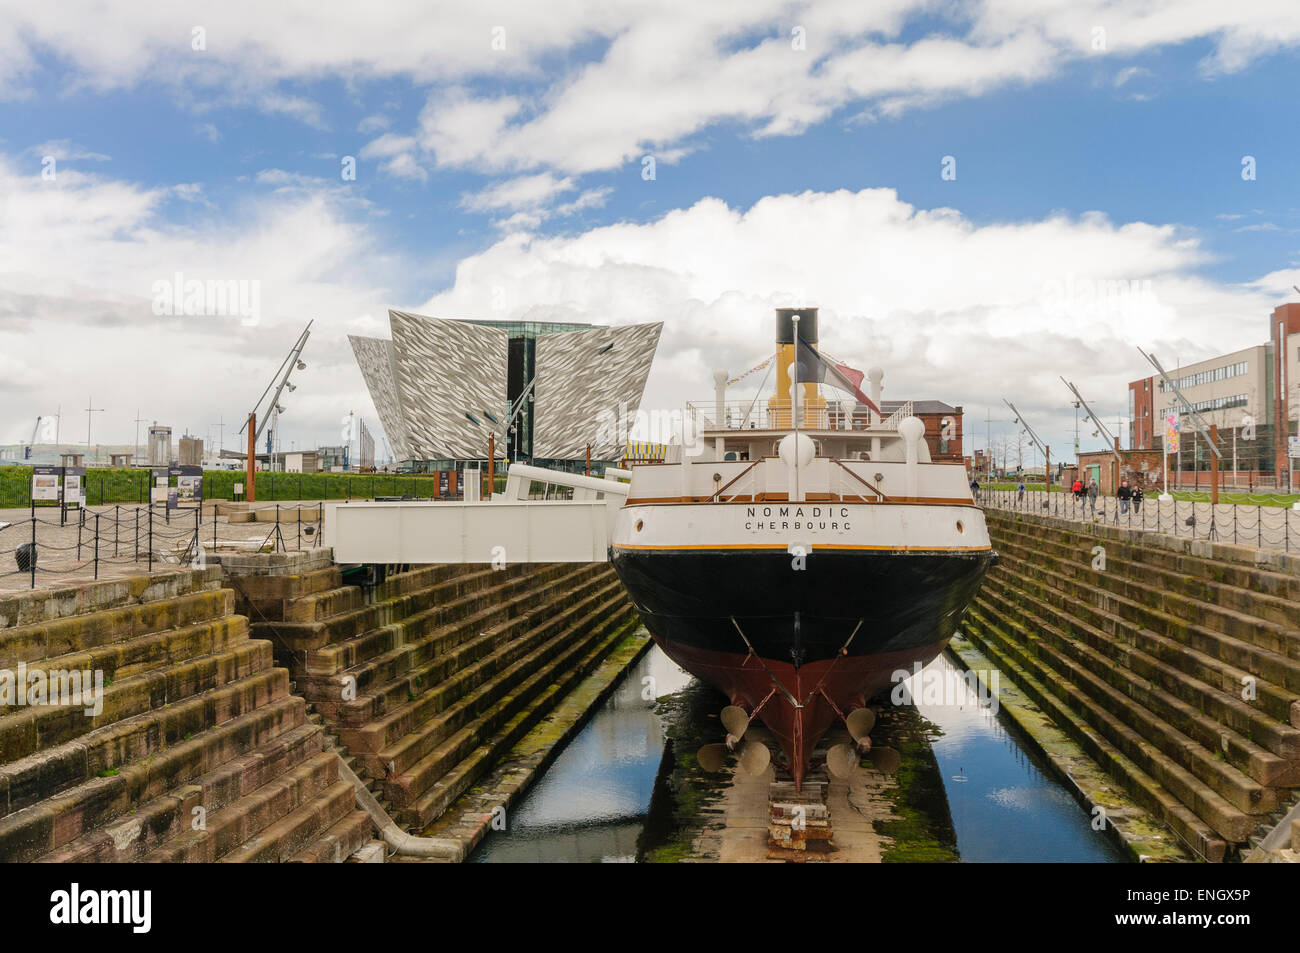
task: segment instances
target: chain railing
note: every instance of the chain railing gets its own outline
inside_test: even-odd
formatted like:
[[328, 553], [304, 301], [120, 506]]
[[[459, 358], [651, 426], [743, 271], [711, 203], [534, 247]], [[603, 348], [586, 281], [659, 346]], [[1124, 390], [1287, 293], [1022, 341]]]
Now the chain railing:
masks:
[[[202, 568], [209, 554], [224, 549], [253, 552], [278, 552], [316, 548], [323, 546], [323, 503], [291, 506], [275, 505], [275, 519], [248, 524], [221, 523], [213, 514], [205, 526], [201, 509], [168, 512], [157, 507], [113, 507], [97, 512], [81, 508], [71, 520], [33, 514], [10, 522], [0, 521], [0, 589], [17, 577], [26, 577], [30, 588], [35, 590], [41, 577], [76, 577], [87, 573], [97, 581], [102, 571], [117, 566], [144, 564], [150, 573], [156, 564]], [[229, 528], [238, 525], [258, 528], [249, 535], [238, 535]], [[268, 526], [265, 536], [261, 536], [261, 526]]]
[[993, 490], [981, 488], [976, 499], [983, 506], [1172, 535], [1289, 552], [1300, 551], [1300, 514], [1290, 507], [1235, 503], [1214, 504], [1206, 500], [1160, 500], [1156, 494], [1146, 495], [1139, 504], [1110, 497], [1080, 497], [1070, 492], [1048, 492], [1041, 490]]

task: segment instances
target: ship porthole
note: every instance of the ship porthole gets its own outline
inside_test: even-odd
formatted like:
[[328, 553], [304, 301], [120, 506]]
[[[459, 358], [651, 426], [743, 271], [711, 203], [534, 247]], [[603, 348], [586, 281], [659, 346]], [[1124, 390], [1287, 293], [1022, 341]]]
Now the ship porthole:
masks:
[[964, 533], [964, 527], [962, 521], [958, 520], [956, 523], [956, 528], [959, 534]]
[[643, 520], [638, 520], [636, 524], [635, 528], [637, 532], [641, 532], [643, 528]]

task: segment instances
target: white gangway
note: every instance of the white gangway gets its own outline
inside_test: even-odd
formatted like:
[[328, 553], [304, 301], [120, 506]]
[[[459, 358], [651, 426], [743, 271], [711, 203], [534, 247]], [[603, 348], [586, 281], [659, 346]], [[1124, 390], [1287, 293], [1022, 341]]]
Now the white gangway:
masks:
[[[599, 478], [516, 463], [509, 468], [505, 492], [493, 494], [491, 501], [441, 502], [390, 501], [324, 504], [323, 538], [333, 549], [335, 562], [342, 564], [418, 564], [584, 562], [606, 562], [614, 512], [624, 504], [629, 488], [630, 471], [611, 467]], [[534, 499], [536, 484], [542, 484], [542, 499]], [[465, 485], [477, 488], [476, 480]]]

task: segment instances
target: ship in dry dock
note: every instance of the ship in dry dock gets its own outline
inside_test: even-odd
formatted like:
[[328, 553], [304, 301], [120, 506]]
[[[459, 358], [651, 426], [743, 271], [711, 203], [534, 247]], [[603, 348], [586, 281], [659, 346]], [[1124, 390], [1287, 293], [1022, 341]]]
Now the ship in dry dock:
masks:
[[[873, 718], [866, 703], [891, 685], [895, 673], [934, 659], [943, 649], [995, 556], [980, 508], [974, 503], [962, 464], [932, 461], [923, 423], [906, 404], [888, 418], [879, 409], [882, 372], [871, 370], [869, 397], [844, 369], [818, 352], [817, 308], [785, 308], [776, 313], [775, 393], [765, 402], [727, 403], [724, 374], [718, 376], [714, 402], [690, 407], [699, 421], [699, 441], [684, 446], [674, 462], [634, 466], [627, 503], [617, 512], [609, 557], [656, 642], [677, 664], [723, 691], [731, 703], [722, 713], [726, 748], [737, 748], [751, 769], [765, 769], [770, 752], [742, 739], [751, 719], [760, 719], [781, 745], [775, 760], [801, 785], [820, 737], [839, 720], [845, 724], [859, 751], [830, 750], [827, 766], [835, 772], [869, 749]], [[826, 398], [830, 384], [852, 395], [848, 400]]]

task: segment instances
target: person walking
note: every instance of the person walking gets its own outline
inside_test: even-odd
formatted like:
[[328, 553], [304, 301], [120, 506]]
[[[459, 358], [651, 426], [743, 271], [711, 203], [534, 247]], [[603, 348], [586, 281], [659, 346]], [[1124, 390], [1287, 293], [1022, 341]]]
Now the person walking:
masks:
[[1019, 481], [1017, 488], [1017, 499], [1018, 503], [1022, 503], [1024, 498], [1026, 488], [1023, 479]]
[[1125, 515], [1128, 513], [1130, 503], [1133, 491], [1126, 479], [1120, 482], [1121, 483], [1116, 495], [1119, 502], [1120, 514]]
[[1077, 501], [1081, 501], [1084, 494], [1084, 484], [1080, 479], [1076, 478], [1072, 485], [1072, 492], [1076, 500]]
[[1092, 515], [1095, 519], [1096, 511], [1096, 504], [1098, 493], [1098, 483], [1093, 479], [1089, 484], [1087, 492], [1088, 503], [1090, 507]]
[[1133, 488], [1131, 497], [1134, 513], [1139, 513], [1144, 494], [1140, 485]]
[[974, 500], [978, 501], [979, 497], [980, 485], [977, 478], [973, 478], [970, 484], [970, 487]]

